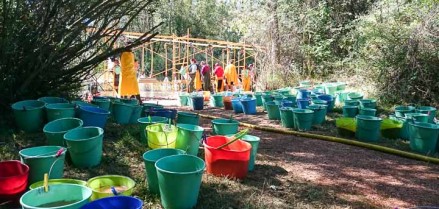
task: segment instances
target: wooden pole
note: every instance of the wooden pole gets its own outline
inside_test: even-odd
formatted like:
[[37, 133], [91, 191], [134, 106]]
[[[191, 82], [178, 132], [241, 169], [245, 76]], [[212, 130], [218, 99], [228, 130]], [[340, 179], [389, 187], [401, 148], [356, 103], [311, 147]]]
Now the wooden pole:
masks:
[[[175, 58], [176, 60], [176, 44], [177, 43], [173, 42], [172, 55], [172, 79], [174, 83], [177, 79], [176, 69], [177, 71], [176, 63]], [[173, 34], [173, 37], [175, 37], [175, 34]]]
[[168, 56], [167, 49], [167, 45], [165, 42], [164, 46], [165, 50], [165, 77], [169, 76], [168, 75]]
[[151, 64], [150, 67], [150, 78], [152, 78], [154, 66], [154, 57], [153, 44], [150, 44], [151, 63], [149, 64]]
[[142, 56], [141, 59], [141, 68], [143, 73], [145, 73], [145, 62], [144, 64], [145, 60], [145, 48], [143, 44], [141, 50], [142, 50], [141, 55]]

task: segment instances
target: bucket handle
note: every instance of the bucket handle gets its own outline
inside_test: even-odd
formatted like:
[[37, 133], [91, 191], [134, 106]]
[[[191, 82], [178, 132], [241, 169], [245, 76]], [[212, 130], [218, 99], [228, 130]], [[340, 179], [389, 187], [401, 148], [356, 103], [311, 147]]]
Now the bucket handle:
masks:
[[119, 196], [120, 194], [121, 193], [117, 192], [116, 188], [113, 186], [111, 186], [111, 191], [114, 196]]

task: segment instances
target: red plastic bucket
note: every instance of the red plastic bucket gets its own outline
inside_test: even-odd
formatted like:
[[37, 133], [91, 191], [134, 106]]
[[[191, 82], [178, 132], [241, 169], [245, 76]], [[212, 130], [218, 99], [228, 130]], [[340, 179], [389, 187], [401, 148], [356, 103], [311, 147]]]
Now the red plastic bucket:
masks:
[[12, 160], [10, 161], [4, 161], [0, 162], [0, 204], [4, 202], [11, 201], [18, 201], [19, 198], [26, 189], [27, 188], [29, 171], [29, 167], [19, 161]]
[[219, 176], [226, 176], [241, 179], [245, 178], [247, 174], [251, 151], [251, 144], [247, 142], [239, 140], [232, 143], [221, 149], [215, 149], [231, 140], [227, 137], [223, 136], [212, 136], [207, 138], [204, 142], [205, 152], [205, 157], [207, 172], [208, 173]]

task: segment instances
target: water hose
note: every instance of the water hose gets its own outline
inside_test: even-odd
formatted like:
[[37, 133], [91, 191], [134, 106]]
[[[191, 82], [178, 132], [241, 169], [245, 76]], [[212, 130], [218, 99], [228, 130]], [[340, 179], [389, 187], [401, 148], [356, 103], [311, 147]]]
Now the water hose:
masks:
[[[355, 146], [373, 150], [406, 158], [430, 163], [439, 164], [439, 158], [436, 158], [418, 154], [404, 151], [382, 146], [358, 141], [336, 137], [309, 133], [289, 130], [284, 130], [268, 127], [250, 124], [249, 123], [239, 122], [239, 125], [257, 130], [277, 133], [282, 134], [293, 135], [308, 138], [340, 143]], [[209, 119], [217, 119], [221, 117], [209, 116], [211, 115], [200, 114], [201, 117]]]

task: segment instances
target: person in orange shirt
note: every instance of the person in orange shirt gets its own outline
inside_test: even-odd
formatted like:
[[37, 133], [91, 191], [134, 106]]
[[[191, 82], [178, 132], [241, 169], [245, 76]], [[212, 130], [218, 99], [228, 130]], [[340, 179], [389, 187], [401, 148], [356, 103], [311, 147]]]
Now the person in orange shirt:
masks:
[[223, 82], [224, 70], [221, 65], [220, 66], [218, 62], [217, 64], [216, 62], [215, 67], [213, 72], [216, 78], [217, 83], [216, 88], [217, 92], [222, 92], [224, 88]]
[[244, 91], [251, 91], [251, 79], [250, 70], [248, 68], [244, 68], [241, 73], [242, 87]]
[[121, 71], [119, 87], [119, 96], [122, 97], [126, 98], [130, 98], [133, 96], [137, 98], [139, 101], [141, 105], [142, 102], [140, 96], [139, 86], [138, 84], [137, 77], [137, 73], [135, 67], [135, 58], [134, 54], [131, 50], [127, 50], [121, 54], [120, 61], [121, 67]]
[[228, 89], [233, 91], [235, 86], [238, 85], [238, 77], [236, 67], [234, 64], [234, 60], [232, 59], [231, 59], [225, 69], [224, 76], [226, 80], [226, 85]]

